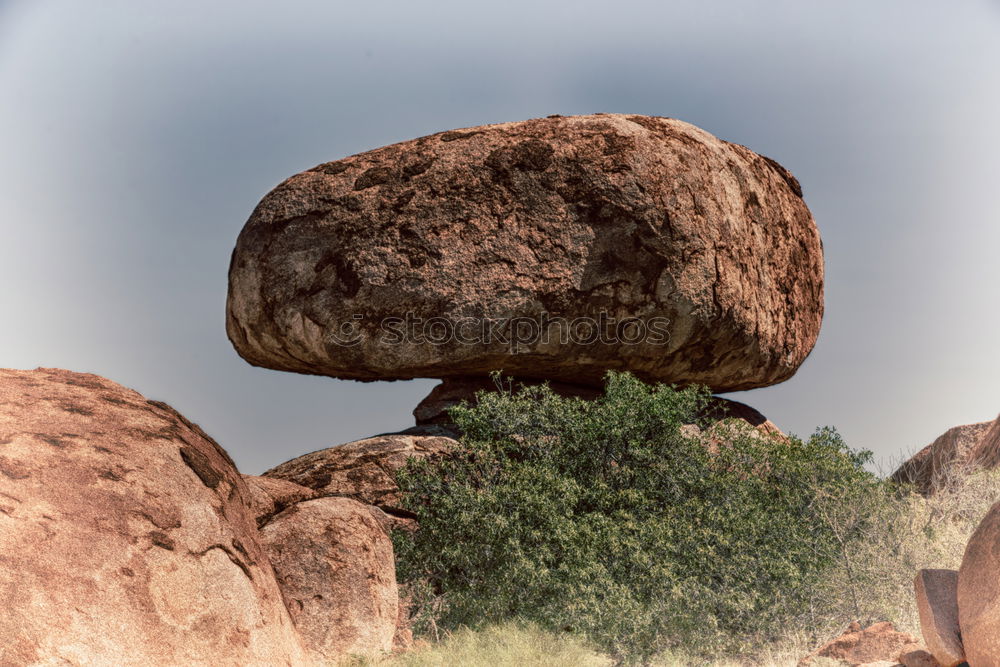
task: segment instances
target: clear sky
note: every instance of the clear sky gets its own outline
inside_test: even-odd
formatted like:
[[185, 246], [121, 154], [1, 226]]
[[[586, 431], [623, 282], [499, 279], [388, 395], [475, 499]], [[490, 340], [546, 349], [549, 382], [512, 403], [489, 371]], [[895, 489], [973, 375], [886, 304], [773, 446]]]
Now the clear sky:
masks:
[[436, 381], [361, 384], [252, 368], [240, 359], [225, 338], [224, 308], [229, 257], [240, 228], [259, 199], [283, 178], [316, 164], [434, 131], [555, 114], [618, 112], [678, 117], [780, 161], [799, 178], [825, 241], [827, 314], [817, 347], [792, 381], [731, 396], [757, 407], [785, 430], [807, 436], [817, 425], [836, 425], [852, 446], [870, 448], [887, 466], [955, 424], [993, 419], [1000, 410], [1000, 120], [1000, 3], [995, 0], [679, 1], [506, 0], [493, 3], [444, 0], [262, 1], [0, 1], [0, 367], [54, 366], [97, 373], [170, 403], [221, 441], [245, 472], [257, 472], [302, 453], [413, 424], [410, 412]]

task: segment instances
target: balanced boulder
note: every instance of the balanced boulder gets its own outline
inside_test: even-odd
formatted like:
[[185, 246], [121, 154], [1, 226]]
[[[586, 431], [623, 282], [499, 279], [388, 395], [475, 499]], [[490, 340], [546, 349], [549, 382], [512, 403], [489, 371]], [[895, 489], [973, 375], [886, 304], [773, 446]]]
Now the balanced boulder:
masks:
[[226, 330], [237, 351], [252, 364], [281, 370], [359, 380], [480, 377], [499, 369], [512, 376], [599, 387], [607, 369], [627, 370], [644, 380], [704, 384], [719, 392], [771, 385], [789, 378], [809, 353], [818, 335], [823, 312], [823, 259], [819, 235], [796, 179], [776, 162], [678, 120], [648, 116], [599, 114], [590, 116], [554, 117], [439, 133], [323, 164], [285, 180], [259, 203], [239, 237], [230, 266]]
[[248, 487], [227, 455], [208, 435], [169, 407], [98, 376], [50, 369], [32, 371], [0, 370], [0, 601], [0, 665], [53, 664], [150, 665], [303, 665], [307, 660], [258, 537], [253, 517], [247, 510]]

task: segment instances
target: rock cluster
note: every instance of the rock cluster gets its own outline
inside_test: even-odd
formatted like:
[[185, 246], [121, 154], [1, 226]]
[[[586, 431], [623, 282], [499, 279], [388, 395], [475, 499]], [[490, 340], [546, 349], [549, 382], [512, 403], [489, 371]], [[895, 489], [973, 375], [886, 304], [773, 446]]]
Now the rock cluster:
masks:
[[852, 666], [955, 667], [968, 664], [977, 667], [1000, 665], [1000, 588], [997, 584], [996, 574], [1000, 565], [992, 552], [994, 546], [1000, 538], [1000, 503], [992, 511], [970, 542], [960, 571], [937, 569], [920, 570], [913, 581], [923, 641], [907, 633], [898, 632], [889, 622], [876, 623], [864, 629], [855, 622], [840, 636], [831, 640], [801, 660], [798, 667], [817, 664], [817, 658], [831, 658]]
[[[1000, 554], [996, 546], [1000, 541], [1000, 502], [991, 508], [968, 541], [959, 571], [945, 570], [921, 570], [917, 575], [914, 584], [923, 637], [936, 666], [956, 667], [967, 662], [975, 667], [1000, 665], [1000, 568]], [[912, 484], [919, 493], [928, 496], [945, 488], [957, 478], [982, 469], [996, 468], [1000, 463], [1000, 417], [993, 421], [954, 427], [918, 452], [893, 473], [892, 480]]]
[[282, 479], [240, 475], [225, 451], [198, 427], [167, 406], [98, 376], [51, 369], [31, 371], [0, 370], [0, 583], [5, 607], [0, 617], [0, 664], [250, 664], [291, 665], [328, 664], [349, 653], [381, 652], [407, 640], [405, 628], [399, 628], [399, 606], [391, 542], [379, 509], [347, 498], [317, 498], [318, 492]]
[[[0, 585], [5, 605], [0, 618], [0, 664], [334, 664], [351, 653], [378, 653], [409, 645], [408, 614], [396, 582], [391, 529], [417, 530], [416, 517], [402, 509], [394, 475], [411, 457], [444, 457], [457, 446], [446, 409], [487, 386], [492, 370], [526, 383], [546, 381], [560, 394], [596, 399], [607, 370], [626, 370], [647, 381], [706, 385], [719, 392], [767, 386], [788, 379], [808, 355], [818, 336], [823, 310], [823, 258], [819, 236], [796, 179], [776, 162], [675, 119], [601, 114], [542, 119], [449, 131], [320, 165], [284, 181], [260, 202], [240, 235], [230, 265], [226, 331], [240, 355], [256, 366], [356, 380], [443, 379], [415, 411], [417, 426], [403, 433], [370, 438], [299, 457], [258, 476], [241, 475], [221, 446], [176, 411], [101, 377], [58, 370], [0, 371]], [[766, 433], [781, 433], [763, 415], [745, 405], [718, 399], [705, 416], [716, 422], [735, 417]], [[703, 433], [710, 447], [726, 430]]]

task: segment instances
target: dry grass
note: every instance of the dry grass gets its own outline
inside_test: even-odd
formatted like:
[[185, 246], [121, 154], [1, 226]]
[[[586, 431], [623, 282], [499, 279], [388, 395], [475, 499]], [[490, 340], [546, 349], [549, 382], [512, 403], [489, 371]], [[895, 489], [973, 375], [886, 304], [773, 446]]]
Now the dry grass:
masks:
[[613, 661], [591, 649], [579, 638], [569, 635], [559, 635], [543, 631], [533, 625], [519, 622], [510, 622], [476, 631], [464, 629], [451, 633], [436, 644], [423, 646], [397, 656], [378, 658], [358, 659], [349, 665], [388, 667], [532, 667], [603, 667], [612, 665]]
[[[476, 631], [464, 629], [451, 634], [436, 644], [421, 643], [414, 649], [401, 655], [363, 658], [356, 657], [341, 664], [340, 667], [603, 667], [615, 665], [612, 659], [593, 650], [578, 638], [568, 635], [558, 635], [541, 630], [530, 624], [512, 622]], [[660, 655], [650, 663], [650, 667], [691, 667], [696, 665], [708, 667], [742, 667], [750, 663], [735, 661], [721, 661], [709, 663], [681, 654]], [[762, 667], [793, 667], [801, 656], [809, 651], [790, 647], [783, 651], [777, 650], [761, 656], [751, 664]]]

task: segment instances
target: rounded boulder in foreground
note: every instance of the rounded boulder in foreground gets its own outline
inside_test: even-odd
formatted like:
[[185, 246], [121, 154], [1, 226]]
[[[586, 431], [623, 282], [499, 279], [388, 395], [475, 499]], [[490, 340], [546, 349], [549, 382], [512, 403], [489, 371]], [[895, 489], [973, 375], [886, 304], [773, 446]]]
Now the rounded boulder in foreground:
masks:
[[0, 665], [305, 665], [306, 654], [284, 604], [272, 568], [246, 504], [249, 490], [227, 454], [204, 432], [168, 406], [98, 376], [55, 369], [27, 371], [1, 369], [0, 374], [0, 600]]
[[813, 347], [821, 324], [823, 305], [823, 263], [820, 236], [794, 177], [776, 162], [675, 119], [600, 114], [532, 120], [439, 133], [324, 164], [285, 180], [259, 203], [239, 237], [230, 268], [226, 331], [237, 350], [249, 363], [275, 369], [362, 381], [485, 375], [497, 368], [512, 376], [599, 386], [606, 370], [627, 370], [647, 381], [706, 384], [717, 392], [767, 386], [789, 379]]
[[1000, 664], [1000, 578], [1000, 550], [996, 549], [1000, 541], [1000, 502], [990, 509], [968, 541], [959, 572], [957, 593], [958, 619], [966, 659], [970, 665], [994, 666]]

